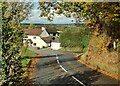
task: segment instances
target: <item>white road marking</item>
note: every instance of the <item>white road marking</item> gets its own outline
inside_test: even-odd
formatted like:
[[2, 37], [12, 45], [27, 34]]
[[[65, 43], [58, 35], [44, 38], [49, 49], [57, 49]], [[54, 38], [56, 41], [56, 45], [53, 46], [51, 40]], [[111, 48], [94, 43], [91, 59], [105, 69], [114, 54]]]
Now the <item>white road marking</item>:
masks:
[[[56, 55], [57, 62], [63, 71], [64, 70], [65, 72], [69, 72], [61, 65], [60, 64], [60, 63], [58, 59], [58, 56]], [[81, 84], [81, 85], [86, 86], [85, 84], [76, 78], [77, 77], [72, 76], [73, 80], [74, 79]]]
[[66, 72], [68, 71], [61, 65], [59, 65], [62, 69], [63, 70]]
[[60, 64], [59, 60], [57, 58], [57, 63]]
[[87, 86], [75, 77], [73, 75], [72, 78], [76, 80], [78, 82], [84, 86]]
[[58, 59], [57, 55], [56, 58], [57, 59]]

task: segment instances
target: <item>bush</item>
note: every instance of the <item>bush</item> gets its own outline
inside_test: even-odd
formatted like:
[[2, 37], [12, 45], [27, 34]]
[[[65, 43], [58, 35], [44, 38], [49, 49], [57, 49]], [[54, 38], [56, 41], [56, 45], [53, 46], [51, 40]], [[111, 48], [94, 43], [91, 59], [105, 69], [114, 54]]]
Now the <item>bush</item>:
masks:
[[65, 29], [61, 35], [60, 34], [60, 38], [61, 46], [64, 47], [79, 47], [83, 50], [82, 51], [86, 50], [87, 46], [88, 47], [89, 42], [89, 38], [90, 34], [89, 36], [89, 31], [85, 29], [75, 28], [77, 29], [72, 29], [68, 28], [70, 29]]

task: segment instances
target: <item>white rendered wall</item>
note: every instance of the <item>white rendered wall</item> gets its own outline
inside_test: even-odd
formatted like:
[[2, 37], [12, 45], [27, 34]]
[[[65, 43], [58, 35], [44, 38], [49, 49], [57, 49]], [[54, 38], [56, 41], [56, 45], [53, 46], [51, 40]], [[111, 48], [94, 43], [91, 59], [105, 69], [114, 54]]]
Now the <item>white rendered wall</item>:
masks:
[[60, 48], [60, 43], [55, 42], [51, 42], [51, 49], [56, 50], [60, 49], [61, 47]]
[[[32, 46], [35, 47], [40, 47], [41, 48], [49, 46], [46, 44], [48, 43], [46, 43], [38, 36], [34, 36], [28, 35], [28, 38], [26, 39], [31, 39], [33, 43], [32, 44]], [[33, 45], [35, 42], [36, 44], [36, 46]], [[37, 38], [34, 38], [35, 37]]]

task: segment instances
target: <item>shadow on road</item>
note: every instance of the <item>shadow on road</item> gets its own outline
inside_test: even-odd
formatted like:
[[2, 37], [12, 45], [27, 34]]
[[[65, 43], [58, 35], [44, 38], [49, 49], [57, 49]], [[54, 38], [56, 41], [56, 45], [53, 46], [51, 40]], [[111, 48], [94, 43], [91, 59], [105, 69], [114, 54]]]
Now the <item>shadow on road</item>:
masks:
[[[40, 58], [44, 59], [48, 58], [56, 58], [54, 57], [59, 56], [59, 58], [63, 58], [65, 59], [61, 61], [61, 60], [58, 61], [63, 62], [72, 61], [76, 61], [76, 59], [74, 58], [67, 58], [64, 56], [63, 55], [65, 54], [57, 54], [53, 55], [47, 55], [41, 56], [37, 55], [39, 56], [35, 56], [32, 58]], [[48, 63], [50, 62], [44, 64], [51, 64], [53, 62]], [[55, 59], [55, 60], [56, 60], [57, 59]]]
[[84, 73], [82, 74], [78, 73], [74, 74], [75, 77], [81, 81], [86, 85], [89, 86], [87, 85], [91, 86], [92, 83], [98, 80], [101, 76], [101, 74], [97, 72], [92, 70], [93, 71], [84, 71]]
[[83, 86], [81, 85], [70, 76], [71, 75], [65, 74], [67, 75], [57, 77], [49, 82], [52, 83], [48, 86], [58, 86], [55, 84], [60, 84], [64, 86], [64, 85], [77, 86]]
[[[49, 81], [52, 83], [50, 84], [73, 84], [73, 86], [81, 86], [83, 85], [79, 85], [81, 84], [79, 83], [71, 77], [73, 76], [76, 77], [76, 78], [87, 86], [92, 86], [92, 82], [94, 82], [98, 80], [98, 78], [102, 75], [99, 73], [94, 72], [96, 71], [85, 71], [83, 74], [77, 73], [71, 75], [67, 75], [63, 77], [58, 77], [53, 80]], [[57, 85], [48, 85], [51, 86], [55, 86]]]
[[40, 55], [36, 56], [32, 56], [35, 58], [46, 58], [51, 57], [62, 56], [64, 54], [52, 54], [54, 55], [50, 55], [38, 56]]
[[[38, 68], [43, 67], [41, 68], [45, 67], [49, 67], [47, 66], [49, 65], [53, 66], [58, 65], [57, 60], [57, 59], [53, 59], [55, 60], [50, 60], [48, 61], [46, 60], [46, 62], [41, 63], [43, 64], [36, 64], [37, 69]], [[59, 60], [60, 64], [62, 62], [63, 63], [64, 62], [71, 61], [75, 61], [77, 59], [71, 58], [67, 58], [63, 60], [61, 60], [63, 61]], [[39, 58], [45, 59], [48, 59], [54, 57], [55, 58], [56, 56], [57, 55], [48, 55], [46, 56], [42, 56]], [[58, 54], [57, 56], [61, 56], [58, 58], [63, 58], [62, 55], [64, 54]]]
[[[56, 86], [60, 85], [60, 84], [64, 86], [64, 85], [66, 86], [66, 84], [74, 86], [83, 86], [79, 84], [81, 83], [78, 83], [74, 78], [73, 80], [72, 76], [76, 77], [76, 78], [87, 86], [92, 86], [92, 83], [97, 81], [101, 76], [101, 74], [95, 71], [91, 70], [87, 70], [87, 71], [82, 72], [84, 73], [78, 73], [80, 72], [70, 74], [68, 71], [67, 74], [59, 75], [61, 74], [55, 75], [55, 77], [50, 79], [49, 82], [49, 84], [39, 84], [41, 83], [35, 85], [38, 86]], [[53, 66], [54, 68], [54, 70], [59, 70], [60, 68], [57, 63], [56, 60], [57, 59], [51, 59], [51, 60], [47, 58], [56, 57], [56, 55], [48, 55], [46, 56], [42, 56], [39, 58], [45, 59], [46, 57], [47, 61], [43, 62], [40, 64], [36, 64], [36, 69], [39, 69], [37, 70], [44, 68], [48, 68], [46, 67]], [[38, 78], [42, 78], [46, 79], [43, 77], [45, 77], [49, 74], [50, 74], [52, 78], [54, 76], [52, 75], [51, 74], [50, 71], [45, 71], [43, 75], [39, 75], [31, 79], [33, 80], [29, 81], [33, 84], [34, 81], [40, 79]], [[75, 59], [73, 58], [67, 58], [63, 61], [61, 62], [71, 61], [75, 61]], [[63, 54], [59, 54], [58, 56], [62, 57]], [[31, 84], [30, 86], [32, 86]]]
[[56, 61], [57, 60], [51, 60], [53, 61], [45, 62], [42, 64], [36, 64], [36, 68], [38, 69], [43, 68], [45, 68], [49, 66], [53, 66], [58, 65]]

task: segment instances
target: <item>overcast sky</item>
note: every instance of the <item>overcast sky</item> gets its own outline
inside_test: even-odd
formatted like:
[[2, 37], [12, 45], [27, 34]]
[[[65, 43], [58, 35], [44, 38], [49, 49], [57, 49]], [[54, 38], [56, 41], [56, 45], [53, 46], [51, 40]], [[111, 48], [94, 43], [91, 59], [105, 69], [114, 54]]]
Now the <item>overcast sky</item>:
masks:
[[59, 15], [55, 15], [54, 19], [52, 20], [54, 21], [49, 22], [51, 21], [48, 21], [46, 17], [39, 17], [41, 11], [38, 9], [37, 10], [38, 4], [37, 0], [35, 0], [34, 5], [34, 7], [31, 12], [31, 17], [28, 18], [28, 20], [25, 20], [21, 23], [34, 23], [47, 24], [66, 24], [75, 23], [71, 21], [75, 19], [71, 18], [66, 18], [65, 16], [61, 15], [61, 16]]

